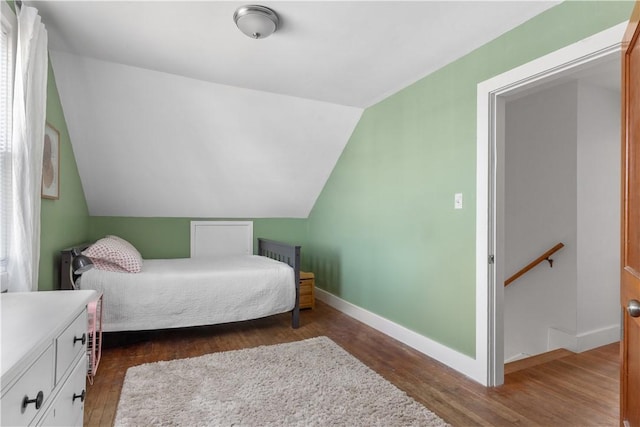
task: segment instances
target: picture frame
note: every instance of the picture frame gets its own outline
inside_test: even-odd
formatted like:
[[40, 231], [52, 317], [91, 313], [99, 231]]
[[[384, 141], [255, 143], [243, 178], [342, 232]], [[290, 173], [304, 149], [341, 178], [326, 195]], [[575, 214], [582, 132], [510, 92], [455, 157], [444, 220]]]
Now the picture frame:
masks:
[[45, 129], [43, 151], [43, 164], [41, 190], [41, 197], [45, 199], [51, 199], [55, 200], [59, 199], [60, 163], [60, 134], [58, 130], [50, 124], [46, 122]]

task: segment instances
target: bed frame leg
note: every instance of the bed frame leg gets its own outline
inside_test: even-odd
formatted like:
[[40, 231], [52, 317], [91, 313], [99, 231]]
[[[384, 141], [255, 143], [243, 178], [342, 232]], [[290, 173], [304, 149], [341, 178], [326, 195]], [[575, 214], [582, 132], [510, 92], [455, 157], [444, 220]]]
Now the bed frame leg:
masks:
[[292, 314], [292, 328], [295, 329], [299, 328], [300, 314], [300, 310], [299, 306], [297, 306], [293, 309]]

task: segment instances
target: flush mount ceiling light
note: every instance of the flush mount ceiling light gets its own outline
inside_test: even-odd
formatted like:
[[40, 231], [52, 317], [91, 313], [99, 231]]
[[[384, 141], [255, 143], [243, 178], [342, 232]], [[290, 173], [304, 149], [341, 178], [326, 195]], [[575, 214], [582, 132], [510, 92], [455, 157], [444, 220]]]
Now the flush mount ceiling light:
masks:
[[277, 30], [279, 22], [278, 15], [271, 9], [263, 6], [255, 5], [247, 5], [239, 8], [235, 11], [233, 18], [238, 28], [246, 35], [255, 39], [266, 38]]

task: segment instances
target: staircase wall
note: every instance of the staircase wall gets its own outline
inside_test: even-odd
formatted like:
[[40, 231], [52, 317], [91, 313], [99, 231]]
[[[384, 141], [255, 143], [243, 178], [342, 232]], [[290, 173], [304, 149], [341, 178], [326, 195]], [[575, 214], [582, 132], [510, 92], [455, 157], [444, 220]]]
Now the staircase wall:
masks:
[[545, 352], [548, 345], [547, 331], [551, 326], [575, 333], [577, 308], [576, 293], [577, 226], [576, 221], [577, 193], [576, 188], [577, 82], [554, 87], [508, 102], [506, 108], [505, 151], [505, 276], [509, 277], [558, 242], [563, 242], [566, 246], [552, 257], [555, 261], [552, 269], [545, 261], [505, 288], [504, 318], [505, 330], [505, 360]]
[[578, 341], [577, 351], [587, 350], [594, 344], [602, 345], [619, 339], [620, 319], [619, 297], [620, 267], [620, 163], [621, 156], [620, 131], [620, 96], [619, 91], [584, 83], [578, 85], [577, 204], [577, 337], [596, 335], [603, 337], [591, 344], [586, 337]]

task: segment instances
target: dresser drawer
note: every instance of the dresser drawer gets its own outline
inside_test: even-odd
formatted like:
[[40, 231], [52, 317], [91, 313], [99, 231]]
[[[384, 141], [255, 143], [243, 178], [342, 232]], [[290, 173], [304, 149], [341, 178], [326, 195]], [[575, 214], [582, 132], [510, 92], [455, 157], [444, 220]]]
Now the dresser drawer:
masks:
[[[28, 369], [8, 391], [1, 398], [1, 415], [0, 424], [4, 426], [18, 426], [29, 425], [35, 417], [50, 399], [50, 394], [54, 387], [52, 371], [55, 355], [54, 350], [54, 346], [50, 345], [43, 353]], [[42, 397], [41, 404], [36, 408], [37, 402], [28, 403], [23, 410], [23, 402], [26, 396], [28, 400], [37, 399], [39, 392], [42, 392]]]
[[45, 426], [82, 426], [83, 422], [84, 400], [84, 396], [86, 393], [86, 359], [83, 355], [77, 362], [70, 376], [56, 396], [55, 400], [39, 424]]
[[86, 345], [88, 337], [87, 330], [88, 327], [86, 310], [84, 310], [56, 339], [56, 380], [56, 385], [72, 367], [72, 363], [80, 353], [86, 354]]

